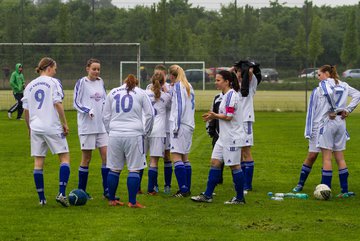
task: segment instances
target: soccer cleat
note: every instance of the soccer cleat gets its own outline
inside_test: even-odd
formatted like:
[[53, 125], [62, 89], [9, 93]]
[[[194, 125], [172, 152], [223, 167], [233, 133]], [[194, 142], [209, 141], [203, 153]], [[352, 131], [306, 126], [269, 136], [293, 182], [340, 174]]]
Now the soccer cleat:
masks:
[[39, 205], [41, 206], [45, 206], [46, 204], [46, 200], [40, 200]]
[[[107, 193], [103, 195], [103, 198], [109, 200], [109, 193]], [[120, 199], [120, 197], [116, 196], [115, 195], [115, 200], [119, 201]]]
[[56, 201], [61, 204], [61, 205], [65, 207], [69, 207], [70, 205], [65, 195], [64, 197], [62, 194], [63, 193], [59, 193], [56, 198]]
[[25, 120], [22, 118], [18, 118], [15, 120]]
[[93, 200], [93, 197], [88, 193], [84, 191], [86, 193], [88, 201], [89, 200]]
[[139, 194], [137, 195], [143, 194], [142, 190], [138, 190], [137, 194]]
[[303, 190], [303, 186], [302, 186], [298, 184], [297, 186], [292, 189], [292, 192], [296, 192], [294, 193], [301, 192]]
[[191, 197], [191, 200], [197, 202], [202, 202], [211, 203], [213, 201], [211, 197], [207, 197], [207, 196], [203, 194], [199, 194], [201, 195]]
[[172, 196], [178, 198], [187, 197], [191, 195], [191, 192], [190, 191], [186, 192], [182, 192], [179, 190], [180, 191], [176, 191], [178, 192]]
[[[216, 192], [215, 194], [213, 191], [212, 196], [216, 196]], [[206, 192], [201, 192], [202, 195], [206, 194], [204, 193]]]
[[12, 113], [10, 112], [7, 113], [9, 119], [12, 119]]
[[158, 186], [154, 186], [154, 191], [158, 193], [159, 191], [159, 187]]
[[150, 192], [146, 193], [151, 196], [156, 196], [157, 194], [157, 192], [155, 191]]
[[353, 192], [349, 192], [345, 193], [341, 193], [336, 196], [338, 198], [347, 198], [355, 196], [355, 193]]
[[144, 206], [138, 202], [137, 202], [134, 204], [133, 204], [129, 202], [128, 203], [128, 207], [133, 208], [145, 208], [145, 206]]
[[170, 194], [171, 192], [171, 187], [169, 186], [165, 186], [164, 189], [164, 193], [166, 194]]
[[245, 195], [249, 194], [248, 193], [248, 190], [244, 190], [243, 193]]
[[237, 197], [234, 197], [228, 201], [224, 202], [224, 204], [228, 205], [235, 204], [242, 205], [246, 203], [245, 200], [246, 199], [240, 199], [242, 200], [235, 198]]
[[124, 203], [119, 201], [120, 200], [111, 200], [108, 202], [109, 206], [124, 206]]

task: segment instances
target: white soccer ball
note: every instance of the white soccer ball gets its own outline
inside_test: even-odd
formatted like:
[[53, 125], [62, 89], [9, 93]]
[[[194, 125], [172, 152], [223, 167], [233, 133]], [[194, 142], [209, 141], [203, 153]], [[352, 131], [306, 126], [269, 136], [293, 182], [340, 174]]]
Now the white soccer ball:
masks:
[[319, 200], [329, 200], [331, 197], [331, 189], [325, 184], [320, 184], [316, 186], [314, 193], [314, 197]]

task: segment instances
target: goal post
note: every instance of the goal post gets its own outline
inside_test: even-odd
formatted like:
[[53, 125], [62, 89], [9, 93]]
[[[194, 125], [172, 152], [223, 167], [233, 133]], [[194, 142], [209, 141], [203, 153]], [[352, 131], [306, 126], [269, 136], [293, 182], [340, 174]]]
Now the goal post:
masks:
[[[168, 65], [172, 64], [187, 65], [199, 65], [201, 66], [202, 74], [202, 90], [205, 90], [205, 82], [206, 78], [205, 76], [206, 72], [205, 69], [205, 62], [203, 61], [140, 61], [140, 66], [145, 65], [154, 65], [161, 64]], [[133, 61], [120, 61], [120, 84], [122, 84], [124, 72], [124, 65], [139, 64], [139, 62]], [[141, 81], [141, 78], [139, 78], [139, 81]], [[141, 69], [139, 68], [138, 68], [139, 70]]]

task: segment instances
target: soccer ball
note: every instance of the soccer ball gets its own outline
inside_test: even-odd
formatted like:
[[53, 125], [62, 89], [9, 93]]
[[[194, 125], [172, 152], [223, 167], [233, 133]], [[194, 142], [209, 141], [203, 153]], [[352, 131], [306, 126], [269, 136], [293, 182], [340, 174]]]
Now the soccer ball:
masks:
[[88, 199], [88, 195], [81, 189], [75, 189], [71, 191], [68, 196], [69, 202], [72, 205], [76, 206], [80, 206], [85, 205]]
[[319, 200], [329, 200], [331, 197], [331, 190], [327, 185], [323, 184], [320, 184], [316, 186], [314, 193], [314, 197]]

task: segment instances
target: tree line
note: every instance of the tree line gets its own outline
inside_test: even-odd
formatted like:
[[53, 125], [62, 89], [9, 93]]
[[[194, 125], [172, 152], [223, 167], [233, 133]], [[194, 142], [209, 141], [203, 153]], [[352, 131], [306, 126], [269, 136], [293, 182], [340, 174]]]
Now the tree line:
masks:
[[[0, 42], [5, 43], [38, 42], [60, 43], [83, 42], [141, 42], [142, 60], [205, 61], [207, 66], [227, 66], [240, 59], [250, 59], [260, 62], [263, 67], [272, 67], [287, 70], [292, 74], [302, 68], [321, 65], [326, 63], [335, 64], [344, 68], [360, 67], [360, 5], [350, 6], [313, 6], [311, 2], [305, 1], [302, 7], [289, 7], [276, 1], [270, 1], [270, 7], [254, 8], [250, 6], [238, 7], [233, 3], [223, 6], [217, 11], [194, 6], [186, 0], [161, 0], [150, 6], [138, 6], [128, 9], [115, 7], [110, 0], [70, 0], [63, 2], [59, 0], [0, 0], [0, 19], [3, 24], [0, 25]], [[6, 49], [2, 46], [0, 55], [4, 55]], [[19, 55], [21, 50], [15, 50], [12, 54]]]

